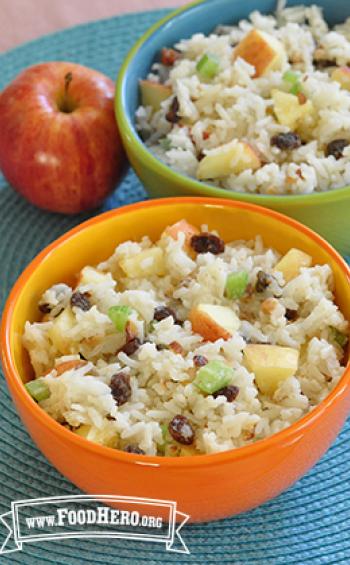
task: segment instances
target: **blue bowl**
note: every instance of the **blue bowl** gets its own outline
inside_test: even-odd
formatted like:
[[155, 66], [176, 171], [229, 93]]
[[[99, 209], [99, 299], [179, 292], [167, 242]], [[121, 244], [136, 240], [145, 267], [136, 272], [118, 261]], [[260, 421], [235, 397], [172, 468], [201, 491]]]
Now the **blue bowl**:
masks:
[[[267, 14], [273, 13], [277, 5], [275, 0], [209, 0], [200, 0], [174, 12], [157, 23], [144, 34], [128, 54], [118, 76], [115, 103], [116, 114], [121, 134], [130, 162], [151, 196], [158, 197], [165, 197], [177, 195], [204, 195], [245, 201], [268, 207], [295, 218], [318, 232], [337, 248], [342, 254], [350, 254], [350, 239], [347, 234], [350, 215], [350, 187], [305, 195], [268, 195], [239, 193], [212, 186], [176, 172], [156, 158], [147, 148], [135, 129], [135, 112], [140, 103], [139, 96], [139, 80], [147, 76], [162, 47], [171, 46], [180, 40], [191, 37], [195, 32], [210, 33], [217, 24], [234, 24], [246, 17], [255, 9]], [[344, 21], [350, 14], [350, 0], [318, 0], [318, 5], [322, 7], [327, 21], [331, 25]], [[288, 7], [300, 4], [313, 5], [316, 0], [289, 0]]]

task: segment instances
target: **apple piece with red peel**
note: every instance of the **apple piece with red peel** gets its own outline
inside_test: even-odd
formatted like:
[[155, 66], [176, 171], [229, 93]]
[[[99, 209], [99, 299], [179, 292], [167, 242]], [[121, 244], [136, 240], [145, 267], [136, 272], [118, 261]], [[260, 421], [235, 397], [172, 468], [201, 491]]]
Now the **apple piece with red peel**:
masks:
[[237, 175], [246, 170], [250, 169], [254, 171], [261, 167], [261, 160], [256, 150], [248, 143], [234, 139], [234, 140], [209, 151], [199, 163], [196, 174], [199, 180], [214, 179], [223, 177], [232, 174]]
[[205, 340], [213, 342], [221, 338], [225, 340], [229, 340], [240, 327], [240, 321], [237, 315], [228, 307], [219, 305], [203, 304], [199, 304], [191, 309], [189, 316], [189, 320], [191, 321], [193, 332], [200, 334]]
[[99, 72], [77, 64], [66, 62], [50, 62], [36, 65], [25, 70], [0, 94], [0, 167], [9, 184], [34, 205], [51, 211], [72, 214], [97, 207], [114, 188], [123, 171], [126, 160], [115, 119], [113, 106], [114, 82]]
[[164, 231], [162, 235], [168, 236], [176, 240], [178, 239], [180, 233], [184, 233], [184, 248], [187, 253], [193, 257], [197, 256], [194, 251], [191, 247], [191, 240], [194, 235], [198, 235], [200, 233], [199, 229], [194, 226], [190, 224], [185, 220], [180, 220], [174, 224], [167, 227]]
[[333, 71], [331, 75], [331, 79], [339, 83], [341, 87], [342, 88], [346, 90], [350, 91], [350, 67], [346, 66], [342, 66], [344, 67], [337, 68]]

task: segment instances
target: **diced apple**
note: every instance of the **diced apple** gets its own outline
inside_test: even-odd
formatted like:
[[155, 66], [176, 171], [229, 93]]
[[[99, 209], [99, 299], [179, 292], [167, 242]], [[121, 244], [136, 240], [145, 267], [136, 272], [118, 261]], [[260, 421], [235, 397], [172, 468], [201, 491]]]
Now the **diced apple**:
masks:
[[191, 322], [193, 331], [201, 335], [205, 340], [214, 342], [218, 339], [222, 338], [226, 340], [230, 338], [238, 330], [240, 325], [240, 321], [236, 314], [228, 307], [218, 305], [200, 304], [191, 310], [189, 317]]
[[57, 376], [59, 376], [67, 371], [74, 369], [77, 369], [83, 366], [87, 363], [85, 360], [79, 359], [81, 360], [75, 360], [63, 362], [55, 366]]
[[191, 240], [192, 236], [200, 233], [200, 231], [194, 226], [189, 223], [185, 220], [180, 220], [174, 224], [167, 227], [164, 231], [162, 235], [170, 236], [175, 240], [177, 240], [180, 233], [184, 233], [185, 236], [184, 247], [187, 253], [188, 253], [192, 256], [196, 255], [195, 254], [190, 245]]
[[288, 127], [292, 130], [295, 130], [307, 118], [314, 119], [314, 107], [312, 101], [308, 100], [304, 103], [300, 103], [299, 98], [295, 95], [275, 89], [272, 92], [272, 97], [274, 105], [274, 112], [279, 123]]
[[171, 237], [176, 240], [177, 240], [179, 233], [185, 233], [185, 240], [188, 244], [193, 235], [200, 234], [199, 229], [189, 223], [185, 220], [181, 220], [171, 225], [164, 230], [163, 234]]
[[91, 425], [81, 424], [78, 428], [73, 430], [73, 434], [74, 433], [79, 436], [99, 444], [108, 446], [109, 447], [116, 447], [118, 440], [118, 435], [115, 433], [108, 433], [108, 437], [103, 430], [99, 430], [93, 429]]
[[110, 274], [104, 273], [92, 267], [84, 267], [79, 274], [78, 278], [78, 282], [77, 284], [82, 286], [90, 284], [102, 284], [108, 280], [110, 280]]
[[170, 86], [169, 86], [148, 80], [140, 80], [141, 98], [141, 102], [143, 107], [151, 106], [154, 111], [156, 111], [160, 109], [161, 102], [167, 99], [172, 94], [172, 90]]
[[65, 354], [70, 353], [70, 339], [66, 336], [69, 332], [74, 326], [76, 322], [75, 317], [70, 307], [68, 307], [53, 320], [53, 324], [48, 333], [51, 340], [53, 344], [57, 349], [60, 353]]
[[168, 457], [191, 456], [200, 455], [199, 451], [192, 445], [186, 446], [188, 445], [182, 445], [176, 442], [171, 438], [171, 440], [166, 442], [161, 449], [164, 455]]
[[337, 68], [333, 71], [331, 76], [332, 80], [333, 80], [339, 83], [343, 89], [350, 91], [350, 67], [344, 66], [343, 67]]
[[293, 279], [299, 274], [302, 267], [310, 267], [312, 264], [312, 257], [304, 252], [300, 250], [295, 248], [291, 248], [280, 260], [275, 266], [274, 269], [277, 271], [282, 272], [284, 279], [286, 283]]
[[262, 302], [260, 308], [262, 313], [266, 315], [271, 315], [278, 305], [279, 303], [277, 299], [273, 297], [269, 297]]
[[75, 434], [85, 438], [87, 438], [88, 435], [91, 429], [91, 426], [86, 424], [83, 424], [78, 427], [80, 428], [75, 429], [74, 432]]
[[279, 40], [275, 37], [265, 32], [254, 29], [249, 32], [237, 46], [234, 52], [234, 59], [240, 57], [251, 65], [255, 67], [255, 76], [256, 78], [264, 75], [273, 70], [280, 70], [286, 63], [287, 59], [285, 49]]
[[193, 446], [181, 445], [179, 455], [182, 456], [192, 456], [199, 455], [199, 454], [198, 450], [194, 447]]
[[258, 154], [250, 144], [234, 140], [226, 144], [212, 150], [201, 160], [197, 169], [197, 177], [199, 180], [208, 179], [213, 179], [227, 176], [231, 174], [238, 174], [247, 169], [255, 170], [261, 167], [261, 162]]
[[298, 350], [286, 347], [272, 345], [254, 344], [248, 344], [244, 351], [244, 355], [247, 367], [250, 371], [254, 373], [257, 385], [260, 391], [264, 394], [272, 396], [282, 381], [294, 375], [298, 367], [299, 354]]
[[163, 250], [158, 247], [152, 247], [152, 248], [144, 250], [134, 256], [128, 257], [120, 261], [120, 266], [128, 277], [133, 278], [141, 278], [156, 275], [161, 275], [165, 274], [165, 264]]

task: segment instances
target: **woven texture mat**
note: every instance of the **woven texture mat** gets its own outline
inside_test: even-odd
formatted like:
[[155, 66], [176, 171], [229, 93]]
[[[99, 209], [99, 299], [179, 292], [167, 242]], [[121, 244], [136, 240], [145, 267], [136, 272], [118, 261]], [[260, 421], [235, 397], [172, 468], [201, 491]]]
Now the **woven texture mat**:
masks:
[[[191, 555], [169, 554], [162, 544], [117, 540], [66, 540], [25, 544], [23, 550], [0, 558], [0, 563], [40, 564], [45, 563], [77, 565], [82, 563], [125, 564], [225, 563], [234, 565], [259, 564], [350, 564], [350, 422], [348, 422], [334, 445], [318, 464], [292, 488], [274, 500], [253, 511], [230, 519], [199, 525], [186, 525], [182, 531]], [[118, 17], [77, 27], [31, 42], [2, 55], [0, 59], [0, 91], [21, 69], [38, 62], [48, 60], [70, 60], [96, 68], [114, 79], [122, 61], [132, 43], [155, 21], [164, 14], [165, 10]], [[11, 501], [28, 498], [76, 494], [80, 491], [65, 479], [50, 465], [33, 444], [22, 425], [12, 403], [2, 374], [0, 380], [0, 514], [10, 510]], [[1, 309], [16, 278], [32, 258], [44, 247], [64, 232], [88, 217], [86, 214], [73, 218], [42, 212], [28, 204], [7, 187], [4, 179], [0, 177], [0, 259], [1, 263], [0, 294]], [[146, 197], [144, 190], [131, 171], [116, 192], [105, 203], [103, 210], [120, 206]], [[5, 528], [0, 525], [0, 548], [6, 534]]]

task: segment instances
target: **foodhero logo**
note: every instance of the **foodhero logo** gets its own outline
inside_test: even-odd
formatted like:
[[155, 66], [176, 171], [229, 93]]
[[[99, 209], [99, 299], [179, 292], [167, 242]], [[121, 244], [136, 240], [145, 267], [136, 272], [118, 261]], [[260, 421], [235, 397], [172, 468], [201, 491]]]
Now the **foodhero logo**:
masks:
[[81, 525], [107, 525], [138, 526], [154, 528], [162, 528], [163, 521], [161, 517], [142, 515], [137, 511], [120, 510], [114, 509], [104, 506], [100, 506], [96, 510], [90, 509], [69, 510], [68, 508], [57, 508], [57, 515], [38, 516], [25, 518], [28, 529], [37, 528], [44, 528], [46, 525], [52, 527], [57, 526], [59, 527]]
[[[6, 527], [9, 532], [0, 550], [0, 554], [21, 550], [24, 543], [55, 540], [69, 538], [94, 538], [98, 537], [119, 538], [157, 542], [164, 542], [167, 550], [184, 553], [190, 553], [180, 534], [180, 530], [187, 521], [189, 516], [177, 510], [175, 501], [108, 495], [93, 496], [85, 495], [76, 496], [30, 499], [12, 502], [12, 507], [11, 511], [0, 516], [0, 520]], [[118, 507], [102, 506], [101, 502], [111, 505]]]

